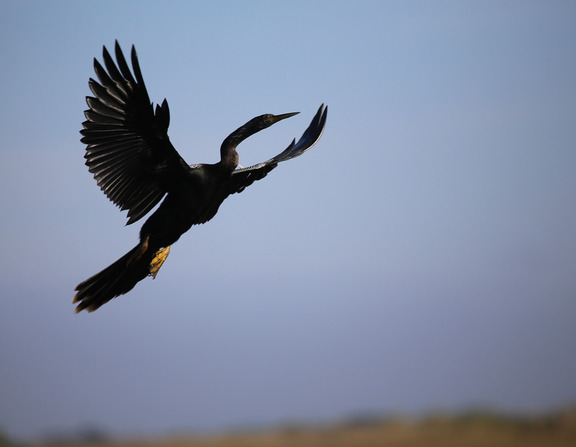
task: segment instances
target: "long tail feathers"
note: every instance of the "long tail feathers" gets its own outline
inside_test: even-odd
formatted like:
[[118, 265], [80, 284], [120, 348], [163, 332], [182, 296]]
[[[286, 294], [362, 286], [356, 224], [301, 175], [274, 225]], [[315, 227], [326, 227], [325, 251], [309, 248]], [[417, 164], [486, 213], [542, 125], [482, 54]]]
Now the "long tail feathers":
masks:
[[86, 310], [91, 313], [112, 299], [128, 292], [140, 281], [149, 275], [155, 277], [160, 267], [168, 255], [169, 247], [153, 252], [149, 249], [147, 240], [135, 247], [115, 262], [100, 272], [76, 286], [76, 294], [72, 302], [78, 304], [75, 310], [76, 313]]

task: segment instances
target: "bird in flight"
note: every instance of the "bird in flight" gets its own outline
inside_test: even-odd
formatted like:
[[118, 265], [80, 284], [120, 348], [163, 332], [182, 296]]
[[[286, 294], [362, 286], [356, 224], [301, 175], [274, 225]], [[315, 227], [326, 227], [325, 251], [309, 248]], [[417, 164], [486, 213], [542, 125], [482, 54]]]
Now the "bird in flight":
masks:
[[98, 80], [90, 79], [89, 86], [94, 96], [88, 96], [81, 141], [86, 144], [85, 163], [106, 196], [122, 210], [127, 210], [128, 225], [136, 222], [149, 212], [162, 200], [161, 205], [147, 218], [140, 231], [140, 242], [131, 250], [105, 269], [77, 285], [73, 302], [78, 304], [75, 311], [94, 311], [112, 299], [128, 292], [140, 281], [148, 276], [155, 277], [168, 255], [172, 244], [194, 225], [205, 223], [214, 217], [223, 201], [232, 194], [241, 192], [255, 181], [262, 179], [281, 162], [297, 157], [312, 147], [319, 139], [324, 129], [327, 116], [327, 107], [321, 105], [309, 126], [298, 141], [294, 140], [284, 151], [266, 161], [247, 168], [239, 167], [239, 158], [236, 148], [243, 140], [281, 120], [291, 117], [299, 112], [276, 115], [266, 114], [253, 118], [224, 139], [220, 149], [220, 161], [213, 164], [187, 164], [171, 143], [167, 133], [170, 118], [167, 100], [154, 108], [145, 86], [134, 45], [131, 51], [132, 72], [117, 41], [115, 45], [116, 64], [106, 48], [102, 48], [104, 67], [95, 58], [94, 67]]

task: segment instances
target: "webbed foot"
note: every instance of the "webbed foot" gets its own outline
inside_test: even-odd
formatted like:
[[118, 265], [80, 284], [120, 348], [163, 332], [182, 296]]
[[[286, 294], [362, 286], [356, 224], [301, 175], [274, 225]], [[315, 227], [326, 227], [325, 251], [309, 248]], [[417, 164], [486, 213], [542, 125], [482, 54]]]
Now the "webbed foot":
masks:
[[150, 275], [155, 278], [160, 268], [163, 264], [168, 256], [170, 252], [170, 245], [157, 251], [154, 257], [150, 263], [149, 268]]

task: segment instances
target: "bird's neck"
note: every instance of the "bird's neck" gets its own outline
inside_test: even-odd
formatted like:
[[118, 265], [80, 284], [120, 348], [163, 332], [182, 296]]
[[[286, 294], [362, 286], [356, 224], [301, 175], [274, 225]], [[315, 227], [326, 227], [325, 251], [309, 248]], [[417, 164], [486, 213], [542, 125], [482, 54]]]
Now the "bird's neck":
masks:
[[231, 133], [223, 142], [221, 146], [221, 159], [220, 164], [232, 171], [238, 166], [239, 160], [239, 156], [236, 150], [237, 146], [248, 137], [261, 130], [257, 125], [256, 127], [253, 119]]
[[225, 147], [223, 143], [221, 150], [221, 156], [220, 165], [226, 170], [231, 172], [235, 170], [239, 163], [239, 156], [236, 150], [236, 145], [231, 146], [229, 145]]

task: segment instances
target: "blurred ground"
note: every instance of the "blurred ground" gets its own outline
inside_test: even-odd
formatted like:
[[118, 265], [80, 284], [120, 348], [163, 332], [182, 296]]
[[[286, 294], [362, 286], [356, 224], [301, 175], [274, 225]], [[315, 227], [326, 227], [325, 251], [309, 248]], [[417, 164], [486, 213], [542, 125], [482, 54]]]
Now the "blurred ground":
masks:
[[[107, 442], [103, 439], [104, 435], [93, 432], [82, 441], [60, 439], [24, 447], [228, 447], [242, 447], [246, 446], [265, 447], [401, 447], [421, 446], [432, 447], [533, 447], [572, 447], [576, 445], [576, 408], [545, 415], [531, 416], [510, 416], [487, 411], [478, 411], [463, 413], [458, 415], [434, 414], [415, 420], [391, 417], [380, 418], [360, 417], [322, 428], [310, 428], [302, 426], [285, 427], [273, 430], [247, 431], [202, 437], [177, 437], [173, 438]], [[5, 443], [6, 446], [25, 446], [21, 444]]]

